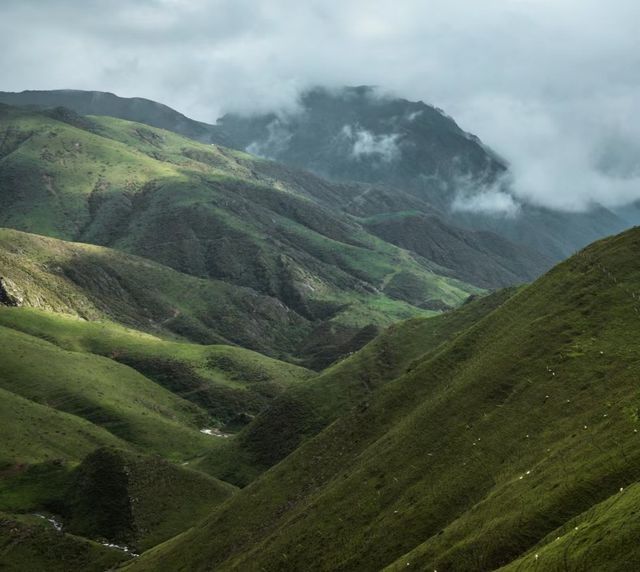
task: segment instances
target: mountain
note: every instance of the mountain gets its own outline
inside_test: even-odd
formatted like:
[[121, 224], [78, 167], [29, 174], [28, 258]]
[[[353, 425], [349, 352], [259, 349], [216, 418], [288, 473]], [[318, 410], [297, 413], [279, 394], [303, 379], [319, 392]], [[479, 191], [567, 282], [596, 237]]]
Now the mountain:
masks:
[[287, 355], [291, 350], [293, 336], [306, 336], [311, 329], [308, 321], [285, 307], [276, 299], [217, 280], [196, 278], [151, 261], [113, 249], [64, 241], [8, 229], [0, 229], [0, 305], [27, 307], [75, 316], [87, 320], [109, 320], [158, 335], [209, 344], [218, 343], [243, 346], [270, 354]]
[[504, 162], [481, 143], [478, 138], [465, 132], [441, 110], [421, 102], [414, 102], [380, 95], [371, 87], [362, 86], [337, 90], [318, 88], [302, 93], [298, 108], [289, 113], [244, 116], [229, 114], [219, 119], [218, 125], [234, 146], [283, 163], [307, 169], [331, 180], [357, 181], [396, 188], [416, 195], [438, 208], [448, 204], [452, 187], [460, 180], [469, 179], [479, 185], [493, 184], [506, 169]]
[[228, 425], [234, 429], [247, 423], [249, 419], [264, 409], [270, 400], [289, 387], [302, 383], [314, 375], [312, 371], [241, 348], [224, 345], [202, 345], [166, 340], [102, 320], [87, 321], [57, 314], [24, 308], [0, 308], [0, 325], [54, 344], [59, 348], [73, 352], [82, 352], [105, 357], [136, 370], [147, 378], [196, 406], [207, 422], [221, 428]]
[[124, 98], [108, 92], [75, 90], [67, 89], [65, 90], [34, 90], [19, 92], [0, 92], [0, 103], [15, 106], [29, 106], [38, 109], [65, 107], [81, 115], [103, 115], [133, 121], [168, 130], [205, 143], [225, 144], [223, 133], [214, 126], [191, 119], [163, 104], [143, 98]]
[[[439, 261], [457, 277], [478, 286], [496, 288], [524, 282], [536, 277], [552, 266], [553, 262], [572, 252], [576, 241], [572, 238], [563, 243], [561, 233], [555, 233], [552, 253], [547, 252], [548, 240], [537, 250], [518, 238], [520, 225], [517, 221], [508, 238], [501, 236], [501, 224], [489, 231], [481, 225], [477, 228], [488, 232], [477, 233], [471, 221], [460, 212], [446, 220], [451, 191], [433, 183], [437, 178], [434, 173], [447, 173], [450, 187], [460, 180], [460, 156], [464, 156], [470, 170], [464, 177], [486, 181], [496, 178], [506, 169], [495, 156], [473, 136], [467, 134], [440, 111], [425, 104], [379, 98], [370, 88], [344, 90], [344, 99], [339, 92], [312, 91], [303, 98], [305, 106], [314, 108], [301, 114], [280, 117], [273, 114], [255, 118], [225, 116], [214, 126], [206, 126], [206, 132], [182, 129], [184, 118], [179, 113], [154, 102], [134, 100], [145, 104], [133, 105], [133, 101], [102, 92], [84, 92], [71, 90], [11, 93], [0, 93], [0, 102], [49, 109], [62, 106], [82, 115], [109, 115], [168, 129], [206, 143], [216, 142], [276, 159], [287, 164], [253, 160], [250, 165], [251, 175], [269, 183], [275, 179], [327, 208], [362, 218], [416, 212], [427, 216], [431, 222], [421, 240], [430, 252], [446, 250], [459, 253]], [[381, 161], [374, 142], [355, 157], [349, 150], [341, 147], [357, 144], [341, 134], [344, 125], [359, 125], [363, 121], [376, 132], [386, 129], [394, 122], [402, 123], [402, 139], [393, 135], [390, 140], [402, 147], [403, 153], [393, 153], [390, 161]], [[589, 233], [590, 226], [583, 223], [575, 226], [586, 234], [576, 240], [581, 244], [602, 236], [610, 227]], [[277, 144], [273, 149], [274, 125], [286, 130], [285, 145]], [[173, 121], [157, 121], [151, 110], [163, 108]], [[299, 169], [307, 169], [335, 180], [333, 185]], [[426, 179], [422, 171], [428, 164], [433, 171]], [[107, 106], [100, 102], [113, 100], [119, 104]], [[485, 164], [490, 165], [491, 177], [486, 173]], [[535, 235], [535, 227], [526, 236]], [[555, 248], [559, 239], [563, 248]], [[428, 189], [427, 198], [421, 190]]]
[[[172, 342], [104, 321], [89, 321], [48, 311], [0, 305], [0, 427], [4, 436], [0, 448], [0, 566], [9, 569], [50, 570], [89, 570], [131, 558], [131, 552], [148, 549], [186, 530], [235, 493], [235, 487], [206, 474], [204, 465], [193, 470], [205, 453], [225, 441], [285, 389], [310, 379], [312, 372], [241, 348]], [[124, 552], [115, 545], [130, 547]]]
[[[510, 194], [507, 162], [481, 142], [479, 138], [462, 130], [451, 117], [436, 107], [383, 94], [370, 87], [362, 86], [332, 90], [321, 88], [311, 89], [301, 95], [298, 106], [294, 111], [246, 116], [230, 114], [219, 119], [218, 124], [230, 145], [290, 165], [309, 170], [335, 181], [358, 182], [384, 188], [363, 196], [356, 207], [378, 215], [417, 209], [431, 215], [435, 208], [448, 224], [473, 230], [490, 231], [557, 262], [598, 238], [623, 230], [629, 225], [607, 209], [598, 206], [585, 213], [561, 213], [526, 203]], [[511, 203], [505, 212], [472, 206], [486, 195], [498, 192]], [[412, 195], [411, 207], [398, 205], [396, 200], [386, 197], [399, 193]]]
[[[282, 180], [260, 172], [263, 160], [221, 147], [199, 144], [166, 131], [111, 118], [81, 117], [61, 108], [42, 112], [6, 107], [0, 112], [0, 196], [4, 206], [0, 216], [0, 225], [56, 238], [96, 244], [136, 254], [195, 277], [224, 282], [279, 301], [282, 313], [292, 317], [285, 321], [310, 324], [309, 337], [292, 332], [288, 354], [306, 353], [314, 368], [333, 360], [365, 326], [388, 326], [392, 321], [455, 306], [480, 288], [455, 278], [455, 272], [382, 240], [366, 231], [355, 218], [325, 205], [329, 195], [340, 191], [310, 175], [298, 173]], [[311, 342], [321, 338], [316, 332], [323, 332], [321, 341], [333, 343], [338, 354], [316, 359], [312, 355], [325, 351], [313, 348]], [[192, 291], [182, 293], [191, 299]]]
[[[637, 537], [640, 521], [636, 516], [639, 486], [637, 362], [640, 279], [637, 266], [640, 232], [639, 228], [589, 246], [529, 286], [524, 286], [470, 323], [438, 345], [430, 341], [430, 330], [414, 320], [397, 326], [412, 342], [411, 361], [390, 368], [355, 407], [340, 413], [337, 419], [236, 495], [191, 530], [126, 565], [131, 572], [173, 570], [395, 570], [517, 570], [618, 570], [637, 567], [640, 561]], [[384, 344], [364, 349], [384, 360]]]
[[[414, 210], [429, 216], [436, 216], [456, 234], [466, 230], [490, 232], [489, 243], [496, 242], [498, 236], [507, 241], [507, 248], [521, 247], [520, 258], [528, 258], [532, 251], [547, 262], [542, 269], [533, 262], [530, 267], [537, 275], [592, 241], [629, 227], [628, 212], [613, 212], [597, 206], [581, 214], [555, 211], [524, 202], [511, 194], [507, 211], [494, 211], [472, 205], [489, 193], [500, 192], [503, 199], [509, 196], [509, 164], [476, 136], [461, 129], [451, 117], [437, 107], [384, 94], [369, 86], [336, 89], [314, 88], [302, 93], [294, 110], [253, 115], [226, 114], [214, 126], [194, 121], [161, 104], [138, 98], [126, 99], [108, 93], [72, 90], [0, 92], [0, 103], [48, 108], [63, 106], [83, 115], [108, 115], [167, 129], [205, 143], [221, 144], [315, 173], [332, 181], [346, 183], [350, 190], [341, 187], [340, 207], [346, 212], [358, 216], [394, 214]], [[491, 287], [512, 284], [498, 261], [498, 277]], [[518, 283], [531, 277], [518, 274]]]
[[504, 289], [490, 295], [471, 300], [455, 311], [445, 313], [427, 319], [415, 318], [390, 327], [359, 351], [333, 365], [305, 383], [292, 385], [274, 399], [233, 439], [219, 442], [198, 461], [196, 466], [208, 473], [239, 486], [246, 486], [260, 474], [276, 464], [296, 449], [303, 442], [314, 436], [342, 415], [366, 402], [374, 392], [389, 381], [402, 374], [415, 360], [433, 352], [481, 319], [513, 295], [514, 289]]

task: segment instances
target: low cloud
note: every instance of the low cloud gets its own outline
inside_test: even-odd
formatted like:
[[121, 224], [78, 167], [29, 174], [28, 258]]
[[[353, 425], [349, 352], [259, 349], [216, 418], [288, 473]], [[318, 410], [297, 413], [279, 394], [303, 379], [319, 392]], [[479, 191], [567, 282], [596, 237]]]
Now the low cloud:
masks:
[[263, 141], [255, 141], [251, 143], [246, 147], [246, 151], [250, 153], [264, 158], [271, 159], [277, 158], [279, 154], [285, 152], [289, 145], [292, 135], [285, 122], [278, 118], [267, 124], [267, 138]]
[[463, 120], [476, 126], [490, 146], [500, 151], [509, 162], [510, 176], [510, 191], [517, 197], [528, 202], [565, 211], [580, 211], [597, 204], [612, 208], [616, 208], [640, 198], [640, 129], [637, 123], [627, 120], [637, 113], [633, 108], [636, 103], [616, 98], [590, 96], [579, 103], [560, 102], [541, 104], [528, 104], [502, 96], [473, 99], [465, 110]]
[[[462, 128], [474, 133], [512, 163], [514, 196], [559, 209], [583, 209], [596, 202], [613, 207], [640, 198], [640, 124], [637, 120], [640, 103], [640, 3], [636, 0], [432, 0], [308, 0], [113, 0], [107, 3], [96, 0], [3, 0], [0, 22], [0, 90], [73, 88], [102, 90], [159, 100], [197, 119], [213, 122], [225, 111], [259, 112], [292, 108], [300, 91], [311, 86], [377, 85], [405, 98], [433, 103], [455, 118]], [[357, 149], [365, 152], [394, 143], [364, 136]]]
[[466, 177], [459, 178], [455, 185], [455, 196], [451, 204], [451, 211], [456, 212], [471, 212], [508, 217], [516, 217], [520, 210], [520, 203], [510, 191], [512, 184], [512, 177], [509, 173], [490, 185], [485, 185], [479, 188], [475, 185], [473, 181]]
[[341, 131], [341, 136], [351, 143], [351, 155], [356, 159], [373, 156], [384, 162], [391, 162], [398, 158], [401, 152], [398, 142], [400, 134], [375, 134], [362, 128], [354, 128], [349, 125], [345, 125]]

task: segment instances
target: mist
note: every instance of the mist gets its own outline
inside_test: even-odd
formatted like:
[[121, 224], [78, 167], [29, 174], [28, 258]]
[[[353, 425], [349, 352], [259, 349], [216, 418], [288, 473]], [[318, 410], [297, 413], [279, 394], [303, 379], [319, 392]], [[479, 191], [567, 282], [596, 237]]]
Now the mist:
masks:
[[[580, 210], [595, 204], [616, 207], [640, 199], [640, 123], [636, 120], [640, 99], [640, 4], [633, 0], [459, 0], [349, 1], [235, 0], [152, 0], [99, 2], [95, 0], [3, 0], [0, 13], [0, 90], [73, 88], [111, 91], [123, 96], [139, 96], [161, 101], [196, 119], [213, 122], [226, 111], [247, 113], [294, 110], [299, 92], [311, 86], [373, 85], [398, 96], [427, 102], [444, 109], [464, 129], [475, 134], [509, 162], [511, 192], [529, 202], [564, 210]], [[393, 139], [379, 139], [365, 132], [351, 131], [354, 155], [377, 154], [389, 161], [397, 151]], [[499, 193], [489, 190], [475, 208], [497, 207], [510, 211], [510, 203]]]

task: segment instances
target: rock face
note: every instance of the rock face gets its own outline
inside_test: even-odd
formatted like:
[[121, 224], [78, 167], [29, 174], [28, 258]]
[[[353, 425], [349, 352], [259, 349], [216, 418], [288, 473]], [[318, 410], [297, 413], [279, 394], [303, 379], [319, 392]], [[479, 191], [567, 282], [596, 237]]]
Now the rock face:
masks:
[[24, 302], [24, 298], [19, 291], [14, 283], [9, 279], [5, 277], [0, 277], [0, 305], [14, 307], [18, 307], [22, 306]]

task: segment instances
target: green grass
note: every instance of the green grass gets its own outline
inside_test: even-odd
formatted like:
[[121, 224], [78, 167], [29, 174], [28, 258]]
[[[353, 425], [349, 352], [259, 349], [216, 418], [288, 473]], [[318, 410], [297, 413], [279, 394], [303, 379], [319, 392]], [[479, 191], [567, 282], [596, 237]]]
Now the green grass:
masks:
[[88, 353], [104, 356], [129, 366], [178, 395], [204, 409], [210, 416], [214, 424], [220, 426], [248, 419], [262, 410], [271, 399], [287, 388], [309, 379], [314, 374], [303, 368], [269, 358], [255, 352], [240, 348], [221, 345], [207, 346], [169, 341], [106, 321], [88, 321], [28, 308], [0, 308], [0, 325], [46, 340], [65, 350]]
[[234, 487], [188, 468], [172, 464], [160, 458], [102, 448], [88, 456], [69, 478], [65, 495], [60, 506], [66, 531], [91, 538], [98, 538], [135, 547], [136, 552], [145, 550], [182, 532], [196, 523], [229, 498], [234, 493]]
[[[288, 569], [339, 570], [405, 569], [434, 570], [489, 570], [512, 564], [512, 569], [624, 569], [637, 562], [636, 482], [640, 481], [639, 415], [640, 271], [637, 265], [640, 231], [634, 230], [596, 244], [562, 264], [435, 348], [415, 332], [404, 337], [417, 347], [424, 342], [427, 352], [399, 371], [392, 368], [373, 393], [244, 489], [198, 526], [126, 566], [131, 571], [266, 570]], [[548, 567], [534, 562], [536, 552]], [[549, 539], [559, 536], [557, 548]]]
[[309, 330], [308, 322], [282, 306], [277, 300], [218, 281], [195, 278], [155, 263], [114, 250], [90, 245], [67, 242], [0, 228], [0, 270], [4, 278], [11, 281], [23, 299], [24, 306], [82, 317], [88, 320], [107, 319], [132, 327], [175, 339], [186, 339], [203, 343], [232, 343], [269, 353], [287, 356], [291, 353], [291, 337], [304, 336]]
[[131, 558], [120, 551], [105, 547], [95, 542], [75, 536], [58, 532], [43, 519], [0, 513], [0, 567], [3, 571], [14, 572], [103, 572]]
[[76, 416], [27, 399], [0, 387], [0, 426], [3, 438], [0, 442], [0, 464], [3, 470], [10, 466], [36, 463], [60, 458], [78, 460], [91, 451], [100, 446], [111, 445], [126, 447], [126, 443], [105, 429]]
[[[313, 327], [330, 321], [336, 340], [351, 336], [370, 323], [384, 327], [402, 318], [430, 314], [420, 304], [438, 301], [442, 307], [456, 306], [479, 288], [450, 278], [447, 270], [367, 233], [357, 221], [328, 204], [326, 194], [339, 194], [342, 189], [306, 173], [289, 173], [283, 166], [265, 170], [264, 161], [221, 147], [201, 144], [160, 129], [108, 117], [75, 118], [62, 114], [3, 107], [0, 113], [0, 132], [4, 140], [0, 155], [0, 196], [5, 207], [0, 215], [0, 226], [63, 239], [106, 246], [150, 259], [180, 272], [210, 281], [187, 280], [147, 265], [144, 272], [118, 272], [119, 285], [99, 272], [106, 257], [111, 265], [135, 267], [133, 259], [120, 260], [112, 253], [73, 247], [77, 258], [62, 260], [62, 272], [54, 272], [56, 282], [70, 289], [68, 282], [89, 282], [91, 296], [76, 294], [74, 303], [56, 291], [48, 305], [96, 314], [110, 312], [110, 317], [128, 325], [158, 331], [163, 329], [191, 340], [209, 343], [229, 341], [280, 357], [301, 357], [300, 348], [308, 347]], [[236, 286], [245, 287], [264, 296], [254, 322], [250, 317], [251, 296]], [[398, 271], [408, 278], [401, 287], [387, 283]], [[214, 296], [223, 299], [224, 313], [207, 301]], [[16, 285], [24, 290], [25, 268]], [[273, 334], [262, 327], [265, 321], [272, 326]], [[118, 286], [129, 294], [122, 301]], [[311, 364], [322, 368], [326, 362]]]
[[[209, 422], [206, 413], [200, 408], [174, 395], [132, 369], [106, 358], [84, 353], [66, 351], [48, 342], [5, 327], [0, 327], [0, 387], [32, 402], [82, 418], [106, 430], [114, 436], [150, 451], [154, 451], [173, 459], [182, 460], [199, 454], [207, 448], [211, 440], [198, 431]], [[33, 433], [34, 429], [24, 425], [31, 417], [25, 414], [24, 422], [13, 429], [19, 433]], [[28, 448], [19, 449], [19, 454], [28, 454]]]
[[244, 486], [289, 454], [305, 440], [313, 436], [340, 416], [359, 404], [366, 402], [379, 387], [412, 367], [412, 362], [424, 355], [432, 352], [498, 306], [512, 295], [513, 290], [504, 290], [463, 306], [460, 310], [429, 318], [416, 318], [390, 327], [361, 350], [327, 369], [315, 378], [292, 387], [274, 401], [234, 439], [217, 442], [215, 447], [198, 462], [197, 466], [225, 480]]

